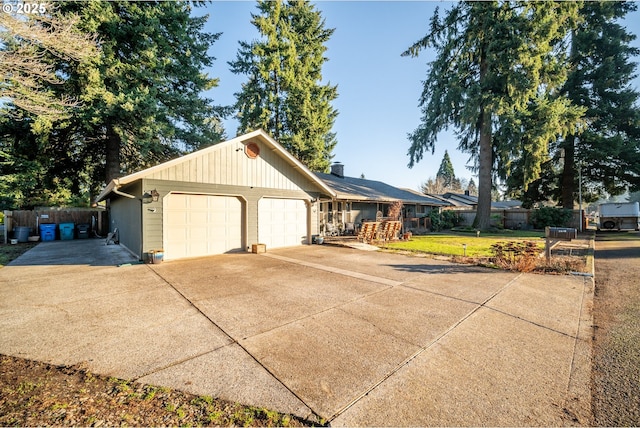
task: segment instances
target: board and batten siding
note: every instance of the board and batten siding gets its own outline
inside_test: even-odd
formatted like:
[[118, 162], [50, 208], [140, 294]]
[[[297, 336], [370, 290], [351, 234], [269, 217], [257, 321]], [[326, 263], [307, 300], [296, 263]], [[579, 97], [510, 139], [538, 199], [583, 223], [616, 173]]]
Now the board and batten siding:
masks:
[[110, 200], [109, 223], [109, 229], [112, 233], [117, 227], [120, 245], [124, 246], [133, 254], [140, 258], [142, 257], [142, 245], [141, 226], [142, 228], [141, 201], [142, 189], [140, 180], [123, 187], [119, 191], [135, 196], [135, 198], [129, 198], [121, 196], [116, 196]]
[[[250, 250], [252, 244], [258, 243], [258, 201], [264, 197], [300, 199], [307, 200], [318, 198], [318, 194], [300, 190], [276, 189], [251, 186], [244, 186], [164, 180], [146, 178], [142, 180], [143, 193], [155, 189], [159, 194], [159, 201], [142, 204], [143, 242], [143, 254], [153, 250], [163, 249], [163, 214], [163, 199], [170, 193], [182, 193], [227, 196], [236, 196], [243, 202], [243, 208], [242, 212], [243, 218], [243, 246], [246, 250]], [[310, 212], [311, 234], [317, 234], [319, 229], [317, 219], [317, 203], [313, 203]]]
[[[318, 188], [310, 180], [301, 174], [274, 149], [257, 139], [233, 144], [223, 144], [216, 150], [214, 145], [211, 150], [205, 150], [202, 154], [190, 157], [181, 162], [153, 172], [145, 178], [151, 179], [196, 183], [208, 183], [222, 185], [255, 187], [285, 190], [308, 190]], [[260, 149], [260, 155], [253, 159], [244, 153], [245, 143], [253, 143], [258, 145]]]

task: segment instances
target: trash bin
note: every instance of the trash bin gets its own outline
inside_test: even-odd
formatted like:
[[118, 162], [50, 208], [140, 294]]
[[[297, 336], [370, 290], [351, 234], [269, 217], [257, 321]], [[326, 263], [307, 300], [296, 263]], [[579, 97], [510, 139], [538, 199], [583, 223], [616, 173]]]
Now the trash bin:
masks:
[[41, 241], [54, 241], [56, 236], [56, 224], [40, 224], [39, 229], [40, 227], [40, 233]]
[[60, 237], [61, 240], [73, 240], [74, 238], [74, 223], [60, 223], [59, 225]]
[[87, 239], [89, 236], [90, 225], [88, 224], [78, 224], [77, 227], [77, 238], [80, 239]]
[[21, 243], [28, 242], [28, 240], [30, 229], [29, 227], [19, 226], [13, 227], [14, 237], [17, 241]]

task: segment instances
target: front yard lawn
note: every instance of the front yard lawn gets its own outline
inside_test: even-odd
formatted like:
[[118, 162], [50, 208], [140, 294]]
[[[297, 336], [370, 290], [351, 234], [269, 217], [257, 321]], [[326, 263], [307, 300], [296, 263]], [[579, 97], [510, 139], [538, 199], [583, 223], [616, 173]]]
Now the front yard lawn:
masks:
[[453, 232], [444, 234], [432, 234], [424, 236], [414, 236], [408, 241], [399, 241], [387, 244], [385, 248], [426, 253], [449, 256], [465, 256], [465, 250], [464, 246], [466, 245], [466, 257], [489, 257], [493, 256], [491, 246], [499, 242], [517, 242], [532, 241], [537, 243], [541, 251], [544, 251], [544, 232], [524, 231], [506, 231], [503, 233], [481, 233], [478, 238], [475, 233], [467, 233]]

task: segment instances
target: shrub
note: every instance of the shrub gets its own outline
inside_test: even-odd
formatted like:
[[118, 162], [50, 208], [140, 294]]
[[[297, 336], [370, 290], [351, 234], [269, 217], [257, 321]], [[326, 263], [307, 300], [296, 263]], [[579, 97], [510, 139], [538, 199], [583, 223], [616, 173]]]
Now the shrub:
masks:
[[567, 227], [572, 218], [572, 210], [553, 207], [543, 207], [533, 211], [531, 215], [531, 222], [535, 229], [542, 229], [548, 226], [555, 227]]
[[402, 215], [403, 202], [401, 201], [396, 201], [392, 203], [391, 203], [388, 210], [388, 217], [395, 221], [400, 219], [401, 213]]
[[539, 254], [540, 250], [535, 242], [526, 241], [524, 242], [500, 242], [492, 245], [491, 250], [494, 255], [494, 263], [500, 268], [522, 272], [530, 272], [536, 269]]
[[429, 216], [431, 220], [431, 227], [432, 231], [440, 231], [446, 229], [450, 229], [460, 224], [462, 219], [458, 213], [454, 211], [450, 210], [446, 210], [439, 213], [435, 210], [430, 212]]

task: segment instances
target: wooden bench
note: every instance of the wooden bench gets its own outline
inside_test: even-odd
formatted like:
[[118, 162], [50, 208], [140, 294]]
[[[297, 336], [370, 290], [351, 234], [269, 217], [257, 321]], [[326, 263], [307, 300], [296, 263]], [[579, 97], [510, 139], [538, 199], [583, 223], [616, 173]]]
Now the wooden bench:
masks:
[[376, 239], [376, 236], [379, 223], [377, 222], [363, 222], [362, 227], [359, 232], [357, 239], [363, 242], [363, 243], [367, 243], [372, 241]]

